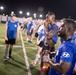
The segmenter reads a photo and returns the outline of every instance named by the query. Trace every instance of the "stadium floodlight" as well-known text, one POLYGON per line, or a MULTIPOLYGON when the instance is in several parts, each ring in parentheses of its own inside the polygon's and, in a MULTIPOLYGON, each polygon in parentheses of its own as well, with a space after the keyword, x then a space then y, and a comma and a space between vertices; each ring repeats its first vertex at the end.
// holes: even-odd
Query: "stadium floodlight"
POLYGON ((6 16, 8 16, 7 14, 6 16))
POLYGON ((0 9, 3 10, 5 8, 2 6, 0 6, 0 9))
POLYGON ((39 17, 42 18, 43 16, 44 15, 40 14, 39 17))
POLYGON ((27 14, 28 17, 30 14, 30 12, 25 13, 27 14))
POLYGON ((14 14, 14 11, 11 11, 11 14, 14 14))
POLYGON ((23 14, 23 12, 21 11, 19 11, 19 14, 23 14))
POLYGON ((34 18, 36 18, 36 13, 33 14, 34 18))
POLYGON ((4 13, 3 16, 5 15, 4 13))

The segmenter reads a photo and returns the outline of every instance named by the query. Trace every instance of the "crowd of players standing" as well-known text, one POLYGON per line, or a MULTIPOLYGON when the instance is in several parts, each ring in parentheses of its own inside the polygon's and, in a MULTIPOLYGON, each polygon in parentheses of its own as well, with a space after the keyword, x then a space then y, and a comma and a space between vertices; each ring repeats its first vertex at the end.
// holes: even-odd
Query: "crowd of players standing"
MULTIPOLYGON (((36 38, 36 44, 38 47, 38 51, 35 59, 31 64, 32 66, 36 66, 37 63, 40 59, 40 65, 41 75, 71 75, 73 74, 75 70, 74 67, 75 69, 76 55, 76 43, 75 45, 76 41, 76 24, 74 20, 70 19, 63 19, 58 22, 60 22, 60 26, 56 24, 55 14, 52 12, 48 12, 47 16, 46 14, 46 19, 42 20, 42 19, 33 20, 33 19, 34 18, 30 17, 26 19, 25 18, 25 22, 19 24, 24 31, 25 35, 28 38, 26 39, 28 43, 32 43, 33 41, 33 36, 37 37, 36 38), (58 49, 59 50, 55 50, 55 44, 57 43, 58 39, 59 35, 61 39, 60 42, 61 40, 61 44, 58 49), (51 59, 54 58, 54 60, 51 59)), ((11 55, 12 51, 12 47, 15 43, 17 32, 18 23, 16 22, 8 21, 7 26, 7 30, 5 31, 7 31, 5 35, 6 35, 5 39, 6 49, 5 47, 5 52, 3 60, 7 59, 6 58, 6 55, 8 50, 7 50, 9 43, 10 45, 9 54, 9 58, 13 59, 12 58, 11 55), (11 36, 11 30, 14 31, 15 31, 11 36), (14 37, 12 39, 12 36, 14 33, 15 39, 13 39, 14 37), (14 28, 12 29, 11 29, 11 25, 14 28), (14 23, 14 27, 13 25, 14 23), (17 23, 17 27, 16 25, 17 23), (9 29, 8 27, 9 25, 9 29), (8 38, 9 37, 11 38, 8 38)), ((16 17, 15 15, 12 17, 16 17)))

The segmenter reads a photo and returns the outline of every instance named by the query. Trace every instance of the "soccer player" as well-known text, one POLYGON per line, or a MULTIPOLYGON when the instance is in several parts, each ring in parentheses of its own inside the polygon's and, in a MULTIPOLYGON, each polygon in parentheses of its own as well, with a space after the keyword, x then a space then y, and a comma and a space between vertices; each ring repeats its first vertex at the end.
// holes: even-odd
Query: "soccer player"
POLYGON ((58 38, 57 34, 58 28, 58 26, 55 21, 55 14, 53 12, 49 12, 46 16, 46 20, 47 22, 45 23, 48 23, 44 25, 46 25, 46 29, 47 39, 46 41, 47 45, 51 46, 49 47, 54 47, 54 46, 56 43, 58 38))
POLYGON ((29 19, 29 21, 27 25, 27 34, 28 40, 26 40, 30 43, 32 43, 32 39, 33 29, 32 28, 35 24, 31 16, 29 19))
POLYGON ((42 25, 43 27, 38 34, 37 42, 38 48, 38 52, 34 61, 32 64, 34 66, 36 66, 37 63, 41 57, 41 54, 42 48, 44 44, 46 38, 46 34, 44 25, 42 25))
POLYGON ((55 59, 53 62, 49 57, 43 57, 43 62, 47 62, 50 63, 51 67, 49 73, 49 75, 72 75, 73 74, 73 70, 75 65, 76 55, 76 46, 74 42, 72 42, 72 38, 74 33, 75 27, 76 29, 76 25, 75 21, 69 19, 65 20, 65 21, 59 29, 58 32, 58 36, 59 36, 64 39, 65 43, 64 41, 59 47, 56 54, 55 59))
POLYGON ((18 29, 18 25, 19 25, 18 21, 16 21, 16 15, 14 14, 12 15, 11 16, 11 20, 7 21, 5 27, 5 45, 4 56, 3 61, 7 60, 8 47, 9 49, 9 53, 8 57, 9 59, 13 59, 11 55, 12 54, 12 50, 14 43, 15 45, 16 40, 18 40, 19 34, 17 33, 19 33, 18 29))
MULTIPOLYGON (((76 45, 76 30, 75 28, 74 34, 72 39, 74 40, 72 40, 76 45)), ((73 75, 76 75, 76 62, 75 64, 74 71, 73 75)))
MULTIPOLYGON (((57 34, 58 30, 58 27, 55 21, 55 14, 53 12, 49 12, 46 16, 46 20, 44 24, 45 25, 46 35, 46 42, 45 42, 43 47, 42 52, 45 50, 48 50, 52 52, 53 51, 55 51, 55 47, 54 47, 57 42, 58 38, 57 34)), ((41 75, 43 75, 45 72, 45 75, 47 75, 49 69, 47 70, 43 69, 43 62, 41 65, 41 75)))

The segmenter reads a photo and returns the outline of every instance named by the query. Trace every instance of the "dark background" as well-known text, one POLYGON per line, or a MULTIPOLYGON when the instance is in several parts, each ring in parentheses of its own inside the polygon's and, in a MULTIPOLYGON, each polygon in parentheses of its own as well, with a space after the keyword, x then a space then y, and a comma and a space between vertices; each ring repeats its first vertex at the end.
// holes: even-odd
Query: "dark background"
POLYGON ((21 11, 22 9, 23 13, 21 16, 24 17, 22 16, 26 17, 26 12, 28 11, 32 14, 29 16, 33 16, 33 13, 37 13, 38 16, 40 13, 43 14, 43 18, 45 18, 45 14, 46 15, 48 11, 51 11, 55 13, 56 14, 56 18, 59 19, 65 18, 69 18, 69 17, 73 19, 76 19, 76 0, 0 0, 0 7, 1 5, 4 6, 4 10, 0 12, 1 13, 8 14, 8 15, 12 12, 10 11, 14 11, 17 16, 20 16, 19 13, 20 9, 21 11), (39 11, 40 8, 43 8, 43 11, 39 11))

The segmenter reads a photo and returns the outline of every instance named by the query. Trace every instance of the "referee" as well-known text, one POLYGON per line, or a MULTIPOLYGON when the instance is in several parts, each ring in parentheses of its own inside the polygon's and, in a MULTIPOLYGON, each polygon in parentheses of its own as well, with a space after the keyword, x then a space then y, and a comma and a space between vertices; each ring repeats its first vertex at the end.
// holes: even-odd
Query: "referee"
POLYGON ((17 20, 16 19, 16 15, 14 13, 12 16, 11 14, 11 19, 6 22, 5 29, 5 45, 4 54, 3 61, 7 60, 7 52, 8 54, 8 59, 12 59, 11 60, 13 59, 11 55, 12 54, 12 50, 14 43, 15 45, 16 39, 16 37, 18 42, 18 37, 19 29, 18 31, 19 24, 17 20), (9 49, 9 53, 8 51, 9 49))

